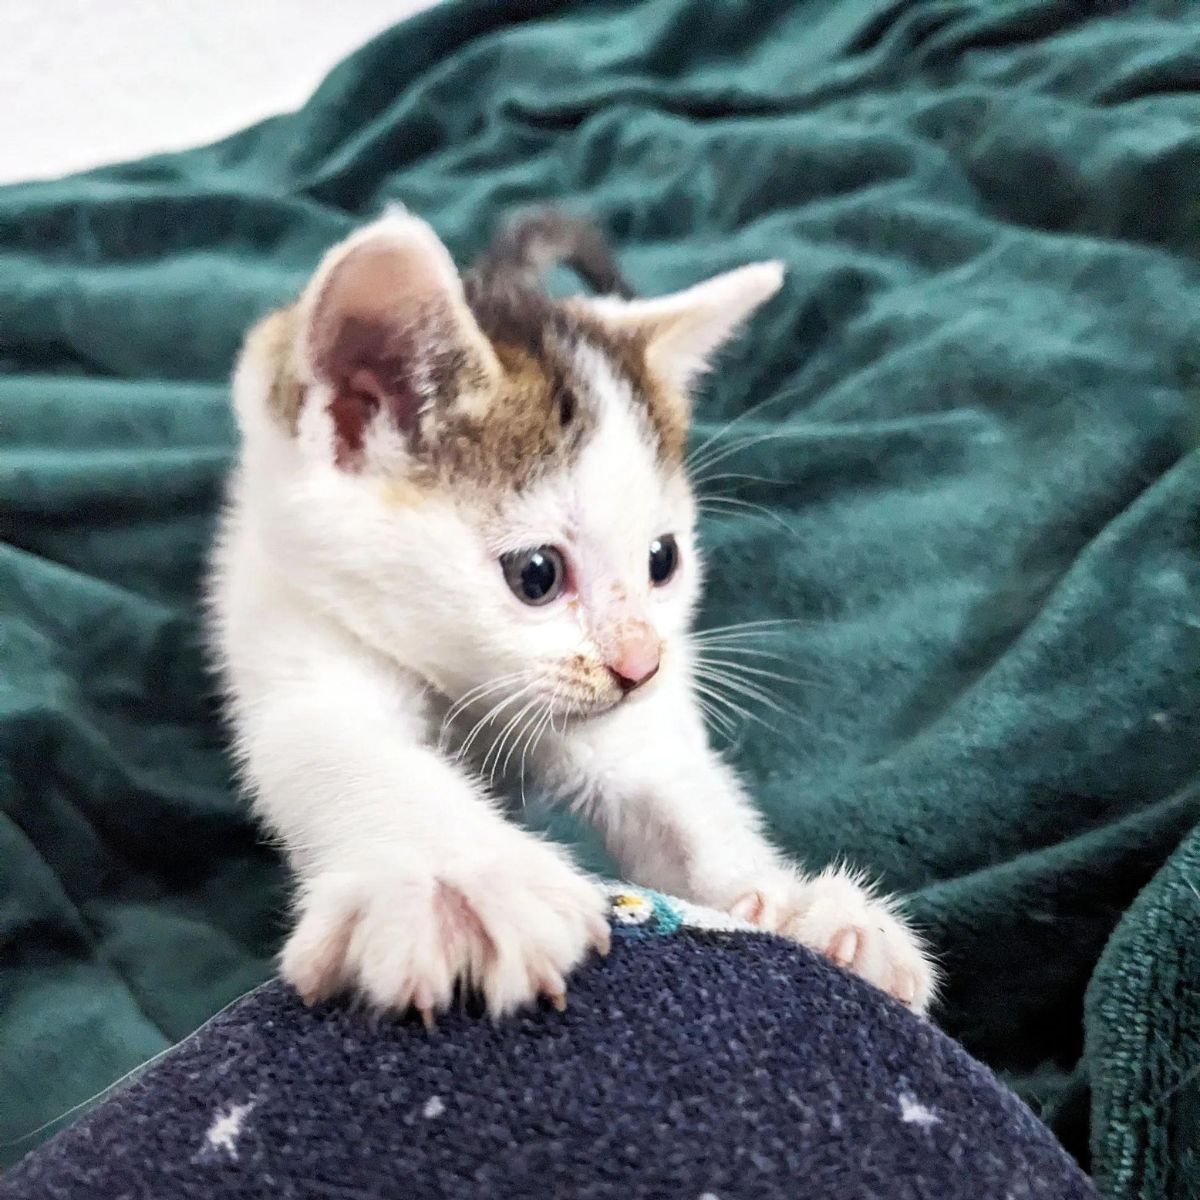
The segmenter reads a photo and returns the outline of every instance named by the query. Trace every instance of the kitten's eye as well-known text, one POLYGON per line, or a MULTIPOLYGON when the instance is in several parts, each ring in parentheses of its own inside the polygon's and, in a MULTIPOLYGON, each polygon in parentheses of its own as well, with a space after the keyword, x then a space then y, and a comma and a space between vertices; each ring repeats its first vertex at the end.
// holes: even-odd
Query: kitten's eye
POLYGON ((656 587, 667 582, 677 570, 679 555, 677 544, 673 535, 668 534, 660 537, 651 543, 649 555, 649 572, 651 580, 656 587))
POLYGON ((503 555, 500 561, 507 583, 515 595, 526 604, 536 606, 548 603, 560 594, 566 582, 566 567, 562 554, 552 546, 543 546, 533 549, 516 551, 503 555))

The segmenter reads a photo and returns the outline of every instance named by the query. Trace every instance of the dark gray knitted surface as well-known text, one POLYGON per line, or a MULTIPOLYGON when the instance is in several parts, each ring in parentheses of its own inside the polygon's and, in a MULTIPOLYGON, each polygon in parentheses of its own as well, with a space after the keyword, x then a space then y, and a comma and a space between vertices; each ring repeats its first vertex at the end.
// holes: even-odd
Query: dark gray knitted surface
POLYGON ((376 1020, 347 1006, 308 1010, 279 983, 270 983, 223 1014, 127 1088, 17 1165, 0 1184, 3 1200, 249 1200, 253 1198, 579 1200, 1083 1200, 1097 1193, 1028 1109, 949 1039, 877 992, 787 942, 757 934, 678 929, 662 934, 618 927, 613 953, 573 976, 568 1012, 536 1011, 498 1024, 464 1012, 446 1016, 432 1035, 412 1021, 376 1020))

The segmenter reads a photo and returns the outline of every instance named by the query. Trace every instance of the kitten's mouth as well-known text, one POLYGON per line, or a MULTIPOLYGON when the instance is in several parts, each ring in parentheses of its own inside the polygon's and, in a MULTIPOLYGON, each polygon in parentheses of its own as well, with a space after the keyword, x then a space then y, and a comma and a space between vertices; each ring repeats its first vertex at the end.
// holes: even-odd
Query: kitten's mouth
POLYGON ((608 714, 620 707, 625 699, 625 696, 617 696, 610 699, 599 699, 570 703, 557 711, 556 720, 560 729, 580 725, 608 714))
POLYGON ((561 727, 582 724, 602 717, 625 707, 641 698, 641 690, 629 689, 621 689, 609 694, 566 701, 563 707, 559 709, 556 720, 561 727))

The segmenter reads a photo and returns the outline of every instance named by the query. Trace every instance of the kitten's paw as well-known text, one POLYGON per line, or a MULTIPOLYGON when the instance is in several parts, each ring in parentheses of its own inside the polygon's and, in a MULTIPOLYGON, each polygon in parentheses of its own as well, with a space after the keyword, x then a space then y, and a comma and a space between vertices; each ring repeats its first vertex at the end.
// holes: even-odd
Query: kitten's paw
POLYGON ((344 990, 357 990, 379 1009, 400 1011, 415 1007, 430 1026, 435 1012, 448 1006, 459 981, 481 992, 492 1015, 501 1016, 544 995, 560 1008, 565 1005, 566 977, 591 949, 608 950, 607 902, 600 887, 577 871, 558 850, 523 835, 490 855, 442 868, 400 860, 352 872, 330 872, 318 876, 300 892, 300 920, 283 950, 281 974, 309 1004, 344 990))
POLYGON ((875 897, 852 875, 831 867, 812 879, 786 870, 739 892, 728 906, 730 913, 768 930, 796 940, 864 978, 920 1014, 927 1010, 937 988, 937 971, 918 935, 914 933, 886 900, 875 897))

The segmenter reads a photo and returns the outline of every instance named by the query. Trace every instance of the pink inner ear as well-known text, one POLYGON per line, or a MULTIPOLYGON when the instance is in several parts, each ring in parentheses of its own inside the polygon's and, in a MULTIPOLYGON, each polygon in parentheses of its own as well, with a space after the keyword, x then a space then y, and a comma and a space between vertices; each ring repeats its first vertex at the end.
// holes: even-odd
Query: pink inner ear
POLYGON ((394 427, 407 434, 415 428, 423 401, 413 383, 413 372, 418 351, 411 334, 397 327, 355 316, 347 316, 327 342, 319 365, 321 373, 333 386, 334 392, 329 409, 337 437, 336 454, 339 465, 349 467, 359 465, 367 427, 376 414, 382 411, 394 427))
POLYGON ((360 465, 366 427, 382 406, 385 398, 376 379, 369 371, 359 370, 346 386, 338 387, 329 402, 328 409, 333 423, 335 436, 335 460, 339 467, 352 469, 360 465))
POLYGON ((424 341, 444 306, 435 289, 435 281, 419 247, 383 238, 352 250, 330 273, 314 306, 309 344, 310 361, 315 375, 329 384, 334 392, 328 408, 335 428, 337 464, 351 468, 360 466, 367 428, 380 411, 396 429, 407 434, 415 429, 424 398, 416 387, 424 341))

